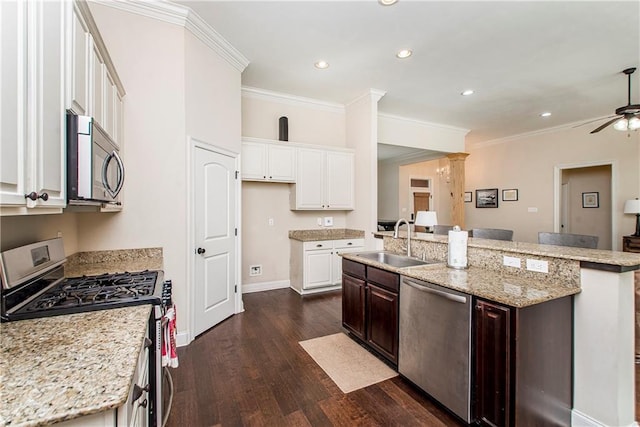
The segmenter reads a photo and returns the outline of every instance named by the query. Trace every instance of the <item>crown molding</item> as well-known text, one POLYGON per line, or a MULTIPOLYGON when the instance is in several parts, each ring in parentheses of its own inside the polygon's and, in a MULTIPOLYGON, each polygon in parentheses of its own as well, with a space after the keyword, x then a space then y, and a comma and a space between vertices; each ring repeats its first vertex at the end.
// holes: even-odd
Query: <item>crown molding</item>
POLYGON ((532 137, 552 133, 571 130, 595 121, 607 119, 610 116, 605 116, 598 118, 588 119, 556 126, 523 133, 495 139, 466 144, 468 148, 481 148, 521 140, 530 137, 532 137))
POLYGON ((242 72, 249 64, 249 60, 236 49, 189 7, 179 5, 163 0, 90 0, 93 2, 120 10, 136 14, 163 22, 181 26, 188 30, 198 39, 223 58, 238 71, 242 72))
POLYGON ((379 113, 377 117, 393 120, 405 122, 417 125, 424 127, 432 128, 461 133, 464 135, 471 131, 469 129, 461 128, 448 125, 441 124, 423 121, 415 119, 398 116, 386 113, 379 113))
POLYGON ((386 91, 371 88, 364 93, 346 104, 346 106, 350 106, 355 104, 363 100, 364 99, 371 97, 376 103, 386 94, 386 91))
POLYGON ((256 99, 280 103, 294 106, 298 106, 336 113, 344 114, 345 110, 345 106, 341 104, 328 102, 294 95, 286 94, 268 90, 245 86, 242 86, 241 91, 242 97, 247 98, 256 99))

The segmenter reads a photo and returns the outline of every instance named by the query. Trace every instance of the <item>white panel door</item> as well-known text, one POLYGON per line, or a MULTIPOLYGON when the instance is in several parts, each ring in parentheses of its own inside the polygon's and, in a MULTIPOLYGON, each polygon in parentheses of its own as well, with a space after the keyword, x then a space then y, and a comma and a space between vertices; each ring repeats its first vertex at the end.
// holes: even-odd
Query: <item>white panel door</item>
POLYGON ((331 209, 353 209, 354 205, 354 155, 351 153, 335 152, 326 152, 326 195, 325 200, 326 208, 331 209))
POLYGON ((196 253, 193 289, 194 293, 193 305, 194 309, 194 336, 200 334, 233 314, 235 309, 236 259, 236 185, 235 178, 236 158, 195 146, 193 155, 194 165, 193 173, 194 177, 194 225, 196 253))
POLYGON ((324 250, 305 251, 304 270, 304 282, 303 289, 309 289, 319 287, 327 286, 332 284, 332 249, 322 249, 324 250))

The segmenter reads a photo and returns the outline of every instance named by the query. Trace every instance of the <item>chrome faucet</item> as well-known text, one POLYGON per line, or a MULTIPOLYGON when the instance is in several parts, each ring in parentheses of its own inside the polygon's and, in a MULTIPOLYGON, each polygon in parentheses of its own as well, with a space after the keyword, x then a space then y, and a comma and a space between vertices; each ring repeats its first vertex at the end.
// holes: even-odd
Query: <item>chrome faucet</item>
POLYGON ((407 226, 407 256, 411 258, 411 226, 409 222, 405 219, 401 217, 396 223, 394 227, 394 233, 393 238, 397 239, 399 236, 399 228, 402 222, 404 222, 407 226))

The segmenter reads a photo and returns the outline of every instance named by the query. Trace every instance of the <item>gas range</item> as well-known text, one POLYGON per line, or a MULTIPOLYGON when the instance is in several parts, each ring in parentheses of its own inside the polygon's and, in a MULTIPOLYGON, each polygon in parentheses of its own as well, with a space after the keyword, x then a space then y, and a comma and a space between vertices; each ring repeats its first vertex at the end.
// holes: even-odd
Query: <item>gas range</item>
POLYGON ((163 272, 153 270, 64 278, 64 253, 61 239, 53 239, 3 252, 0 256, 2 263, 2 285, 1 308, 2 321, 9 321, 76 313, 145 304, 161 305, 163 272))

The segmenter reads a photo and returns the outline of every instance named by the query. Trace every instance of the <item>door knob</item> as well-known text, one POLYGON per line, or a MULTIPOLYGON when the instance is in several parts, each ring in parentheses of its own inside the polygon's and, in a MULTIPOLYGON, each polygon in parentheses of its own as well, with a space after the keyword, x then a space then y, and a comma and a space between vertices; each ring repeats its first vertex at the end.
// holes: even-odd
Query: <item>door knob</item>
POLYGON ((197 248, 197 254, 201 254, 205 253, 205 249, 203 248, 197 248))

